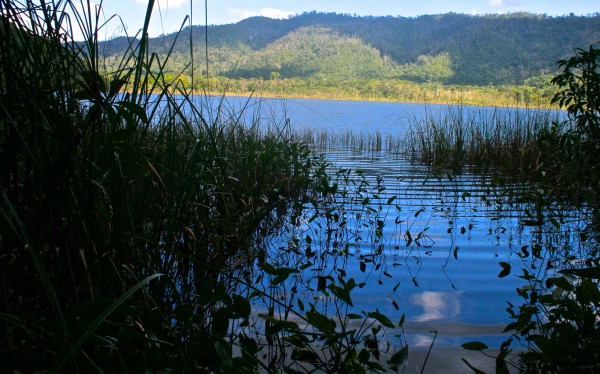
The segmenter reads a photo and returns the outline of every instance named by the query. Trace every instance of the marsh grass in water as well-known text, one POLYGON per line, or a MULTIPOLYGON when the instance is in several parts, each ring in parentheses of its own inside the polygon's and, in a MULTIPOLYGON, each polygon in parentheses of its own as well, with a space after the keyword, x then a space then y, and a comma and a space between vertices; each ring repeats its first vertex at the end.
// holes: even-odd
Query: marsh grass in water
POLYGON ((542 156, 536 142, 540 135, 549 129, 552 123, 560 120, 560 113, 552 110, 515 108, 511 110, 500 109, 494 110, 455 106, 440 115, 429 115, 422 119, 412 121, 405 145, 410 151, 415 161, 422 162, 434 167, 459 172, 464 168, 482 171, 497 169, 515 176, 520 176, 535 172, 542 156))
POLYGON ((407 157, 414 163, 430 166, 434 174, 459 174, 463 172, 475 172, 482 174, 495 173, 498 177, 509 176, 515 180, 533 180, 546 163, 543 154, 548 151, 539 140, 564 118, 565 114, 557 110, 517 108, 481 108, 465 106, 446 106, 437 109, 427 109, 423 117, 410 116, 399 118, 398 126, 401 130, 371 132, 352 130, 340 131, 327 129, 305 130, 294 130, 294 135, 308 144, 315 153, 326 153, 338 150, 346 150, 359 154, 376 154, 394 157, 407 157))

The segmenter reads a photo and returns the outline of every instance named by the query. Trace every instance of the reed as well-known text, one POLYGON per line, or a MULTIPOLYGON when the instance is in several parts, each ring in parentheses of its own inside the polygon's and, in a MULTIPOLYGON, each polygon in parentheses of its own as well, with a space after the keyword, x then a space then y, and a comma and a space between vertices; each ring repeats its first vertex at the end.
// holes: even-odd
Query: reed
MULTIPOLYGON (((334 200, 338 190, 325 171, 325 162, 313 156, 285 124, 274 120, 265 124, 260 113, 246 121, 248 108, 228 108, 225 99, 191 96, 179 80, 165 79, 164 67, 170 58, 148 53, 147 29, 156 2, 148 1, 144 26, 114 69, 108 70, 98 51, 102 9, 89 2, 19 0, 0 0, 0 251, 0 356, 4 368, 20 372, 227 371, 281 370, 310 361, 309 366, 327 371, 357 368, 380 370, 378 345, 364 346, 362 336, 392 324, 379 313, 364 313, 361 331, 335 332, 336 323, 312 305, 310 310, 283 303, 272 291, 297 270, 289 266, 269 266, 267 248, 282 224, 300 225, 308 219, 306 207, 321 205, 315 199, 334 200), (249 316, 257 298, 283 307, 284 313, 249 316), (287 317, 292 314, 312 327, 311 338, 287 317), (264 322, 262 330, 251 328, 253 336, 245 333, 258 319, 264 322), (75 29, 82 29, 85 43, 74 41, 75 29), (333 352, 326 357, 304 355, 318 350, 333 352), (282 360, 264 360, 275 351, 282 360), (258 279, 271 279, 264 286, 258 279)), ((327 288, 317 290, 340 305, 351 304, 350 292, 357 284, 336 274, 327 288)), ((395 367, 405 359, 405 350, 391 358, 395 367)), ((326 214, 327 225, 343 225, 326 214)), ((342 328, 349 326, 349 317, 340 315, 342 328)))
POLYGON ((380 152, 387 153, 390 144, 394 144, 394 137, 384 135, 379 132, 356 132, 351 130, 341 131, 337 130, 319 129, 315 130, 311 129, 302 129, 298 130, 293 130, 294 137, 300 140, 309 147, 313 153, 327 153, 331 156, 336 150, 347 151, 364 154, 372 154, 380 152))
POLYGON ((430 113, 423 119, 412 119, 405 143, 406 149, 412 154, 413 160, 430 165, 435 168, 449 169, 458 172, 465 168, 480 170, 502 170, 509 175, 518 176, 535 173, 539 166, 541 154, 536 141, 551 128, 552 124, 559 121, 560 113, 556 111, 537 109, 494 110, 490 112, 479 109, 474 109, 457 106, 451 107, 444 113, 434 114, 430 113))
MULTIPOLYGON (((17 1, 2 0, 0 29, 1 185, 3 200, 1 204, 2 342, 0 351, 5 366, 27 372, 46 369, 61 371, 131 370, 139 366, 165 365, 154 361, 155 350, 182 368, 194 352, 181 346, 199 338, 194 326, 204 326, 206 335, 221 336, 214 332, 218 302, 196 300, 211 279, 231 291, 222 274, 234 275, 252 263, 263 247, 260 243, 273 227, 288 201, 306 189, 309 166, 305 147, 291 140, 283 127, 273 126, 267 131, 258 131, 256 123, 246 123, 218 108, 213 110, 173 84, 164 83, 162 67, 167 62, 147 53, 147 25, 155 3, 148 2, 145 28, 140 32, 140 43, 132 43, 117 69, 106 73, 97 51, 101 12, 89 3, 17 1), (77 44, 73 39, 75 27, 83 30, 86 42, 77 44), (143 344, 153 345, 152 349, 142 349, 143 344), (185 353, 174 354, 173 346, 185 353)), ((212 357, 202 363, 210 366, 212 357)))
POLYGON ((536 173, 546 166, 551 151, 543 142, 561 120, 562 113, 556 110, 512 108, 483 108, 459 106, 448 106, 437 111, 429 110, 423 118, 404 117, 398 125, 407 130, 397 134, 375 132, 345 131, 323 129, 315 130, 295 130, 294 136, 300 139, 316 153, 334 154, 336 150, 352 151, 357 153, 393 157, 407 157, 414 162, 430 165, 434 170, 449 170, 456 174, 466 170, 483 172, 492 171, 501 172, 510 177, 522 177, 529 180, 528 174, 535 179, 536 173))

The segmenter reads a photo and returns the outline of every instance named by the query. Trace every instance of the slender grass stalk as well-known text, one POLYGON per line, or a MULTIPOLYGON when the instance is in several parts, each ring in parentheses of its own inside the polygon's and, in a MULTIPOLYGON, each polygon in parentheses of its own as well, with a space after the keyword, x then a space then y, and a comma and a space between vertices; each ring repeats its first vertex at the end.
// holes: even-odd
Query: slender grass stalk
POLYGON ((35 268, 41 280, 55 315, 55 318, 60 328, 62 334, 68 335, 69 331, 65 320, 62 307, 53 283, 43 262, 39 255, 39 250, 36 243, 28 232, 26 227, 20 219, 13 204, 9 201, 5 192, 2 192, 4 204, 0 207, 5 219, 12 227, 13 232, 19 233, 21 241, 31 256, 35 268))

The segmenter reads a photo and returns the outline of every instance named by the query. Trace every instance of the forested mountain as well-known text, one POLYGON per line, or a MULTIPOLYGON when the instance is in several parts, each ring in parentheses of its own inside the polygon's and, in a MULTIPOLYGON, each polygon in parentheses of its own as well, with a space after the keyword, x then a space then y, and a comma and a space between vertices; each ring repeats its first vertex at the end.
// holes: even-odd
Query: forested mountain
MULTIPOLYGON (((568 58, 576 47, 586 48, 600 39, 600 15, 551 17, 526 13, 477 16, 458 14, 427 15, 414 18, 398 17, 359 17, 341 14, 310 12, 287 19, 277 20, 256 16, 231 25, 208 26, 209 74, 234 78, 258 78, 269 79, 292 78, 340 81, 351 79, 399 79, 420 82, 436 82, 461 85, 522 84, 526 79, 556 72, 556 60, 568 58)), ((164 55, 177 39, 169 67, 175 71, 184 67, 190 59, 190 31, 196 61, 205 61, 205 27, 195 26, 184 30, 178 35, 172 34, 150 40, 150 49, 164 55)), ((107 54, 116 53, 127 45, 125 38, 117 38, 105 43, 107 54)), ((195 74, 206 74, 205 69, 198 64, 195 74)))

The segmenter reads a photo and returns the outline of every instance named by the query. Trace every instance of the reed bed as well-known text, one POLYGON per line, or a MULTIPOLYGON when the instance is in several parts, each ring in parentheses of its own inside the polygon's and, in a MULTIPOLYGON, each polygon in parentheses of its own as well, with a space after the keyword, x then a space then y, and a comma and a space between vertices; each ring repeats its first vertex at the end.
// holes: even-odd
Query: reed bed
MULTIPOLYGON (((0 210, 1 268, 0 351, 3 367, 23 372, 50 371, 124 371, 205 368, 221 365, 214 344, 225 336, 234 306, 235 277, 243 277, 264 249, 262 239, 275 229, 290 200, 306 191, 310 165, 305 147, 289 138, 284 128, 274 125, 267 131, 257 131, 257 125, 203 107, 177 85, 166 84, 162 78, 164 62, 147 53, 145 28, 139 35, 141 41, 131 44, 118 69, 105 74, 97 49, 101 12, 90 3, 17 1, 2 0, 0 8, 0 210), (84 31, 86 43, 76 43, 72 38, 76 27, 84 31)), ((148 3, 146 26, 155 3, 148 3)))
POLYGON ((491 111, 460 107, 451 107, 446 112, 437 115, 429 114, 423 119, 413 119, 404 145, 411 155, 414 161, 426 164, 436 168, 444 168, 459 171, 464 168, 480 170, 497 169, 516 176, 535 172, 539 166, 541 154, 537 142, 551 127, 561 119, 561 114, 557 111, 538 109, 521 109, 507 110, 502 108, 491 111))
POLYGON ((351 130, 341 131, 322 129, 313 130, 311 129, 293 130, 294 137, 301 140, 305 144, 310 147, 314 153, 324 153, 336 150, 344 150, 357 153, 371 153, 380 152, 385 150, 385 137, 379 132, 356 132, 351 130))
POLYGON ((449 106, 436 112, 430 111, 422 118, 410 117, 403 119, 401 124, 406 130, 396 134, 376 132, 342 131, 325 129, 293 131, 294 137, 300 139, 314 151, 322 153, 341 150, 365 154, 378 154, 382 156, 396 157, 400 155, 414 162, 430 166, 436 170, 449 170, 457 174, 464 170, 485 172, 490 170, 501 171, 509 176, 525 176, 529 174, 535 174, 545 161, 541 154, 549 151, 541 141, 563 120, 564 115, 560 111, 543 109, 503 108, 481 108, 458 106, 449 106))

